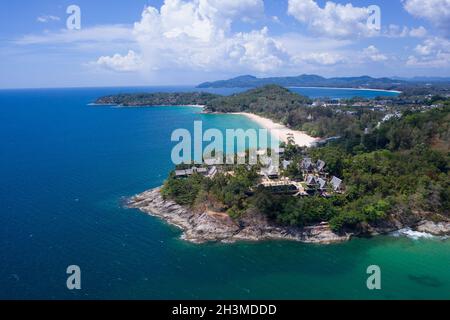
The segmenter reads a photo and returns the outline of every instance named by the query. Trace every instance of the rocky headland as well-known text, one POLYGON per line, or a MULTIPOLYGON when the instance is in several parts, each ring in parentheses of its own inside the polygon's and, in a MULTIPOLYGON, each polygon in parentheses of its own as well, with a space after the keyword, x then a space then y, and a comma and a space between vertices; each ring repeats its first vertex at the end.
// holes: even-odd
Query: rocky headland
POLYGON ((424 220, 414 223, 410 221, 410 225, 398 220, 387 220, 383 225, 369 226, 363 230, 351 230, 338 234, 332 231, 327 222, 302 228, 280 226, 275 224, 259 213, 249 211, 237 220, 230 218, 227 214, 208 210, 195 210, 179 205, 171 200, 162 198, 159 187, 134 196, 127 201, 127 207, 138 209, 147 214, 161 218, 170 224, 176 226, 182 230, 182 239, 194 243, 217 242, 231 243, 238 241, 285 240, 297 241, 306 243, 325 244, 339 243, 350 240, 352 236, 382 234, 396 231, 410 227, 417 232, 427 233, 431 235, 442 236, 450 235, 450 222, 435 222, 424 220))
POLYGON ((299 241, 307 243, 317 243, 328 244, 346 241, 351 238, 351 234, 337 234, 332 231, 329 226, 325 223, 303 228, 282 227, 272 223, 262 215, 255 212, 249 212, 239 219, 234 220, 224 213, 215 212, 207 210, 203 211, 197 211, 178 205, 174 201, 162 198, 159 187, 142 193, 130 198, 127 203, 128 207, 138 209, 148 214, 161 218, 170 224, 178 227, 183 231, 182 239, 195 243, 216 242, 256 241, 265 240, 288 240, 299 241))

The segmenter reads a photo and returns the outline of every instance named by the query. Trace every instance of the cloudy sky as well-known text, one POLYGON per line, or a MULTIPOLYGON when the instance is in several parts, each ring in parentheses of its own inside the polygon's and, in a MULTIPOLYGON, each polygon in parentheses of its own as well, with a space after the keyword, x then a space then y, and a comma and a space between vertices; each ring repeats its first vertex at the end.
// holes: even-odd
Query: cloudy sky
POLYGON ((200 82, 250 74, 258 76, 293 75, 311 73, 327 76, 450 76, 450 0, 337 0, 333 1, 309 0, 123 0, 111 1, 103 0, 89 1, 36 0, 32 1, 1 2, 0 10, 0 88, 35 87, 155 85, 196 84, 200 82), (81 30, 67 29, 67 8, 74 3, 81 11, 81 30), (381 9, 380 29, 375 25, 373 5, 381 9))

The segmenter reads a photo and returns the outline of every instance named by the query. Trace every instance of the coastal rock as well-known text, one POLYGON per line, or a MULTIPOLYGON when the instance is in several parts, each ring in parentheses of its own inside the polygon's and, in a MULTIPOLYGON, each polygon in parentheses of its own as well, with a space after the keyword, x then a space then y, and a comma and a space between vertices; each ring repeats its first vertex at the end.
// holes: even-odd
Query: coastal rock
POLYGON ((249 212, 237 221, 233 220, 226 214, 212 211, 196 212, 181 206, 170 200, 163 199, 160 192, 160 188, 156 188, 133 197, 127 203, 130 208, 136 208, 144 212, 153 216, 159 217, 171 224, 176 226, 183 230, 182 239, 195 243, 202 243, 214 241, 229 243, 240 241, 285 240, 298 241, 308 243, 315 243, 328 244, 346 241, 350 239, 351 234, 346 234, 340 235, 333 232, 327 223, 320 224, 303 228, 283 227, 273 224, 264 216, 256 212, 249 212))
POLYGON ((450 235, 450 222, 438 222, 438 223, 430 221, 422 221, 416 228, 417 231, 422 232, 428 233, 433 235, 440 236, 450 235))

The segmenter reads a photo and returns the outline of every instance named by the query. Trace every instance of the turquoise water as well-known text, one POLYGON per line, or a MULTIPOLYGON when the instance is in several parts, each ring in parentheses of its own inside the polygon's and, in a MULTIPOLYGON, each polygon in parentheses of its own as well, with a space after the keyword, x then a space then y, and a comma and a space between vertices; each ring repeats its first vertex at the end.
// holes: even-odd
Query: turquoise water
POLYGON ((250 128, 256 126, 244 117, 227 115, 201 115, 196 108, 183 107, 129 108, 94 107, 86 105, 99 96, 117 92, 142 91, 142 88, 111 89, 0 90, 0 136, 1 140, 0 169, 0 298, 106 299, 133 298, 156 299, 243 298, 326 298, 372 299, 389 298, 450 298, 450 242, 439 240, 416 240, 386 236, 369 239, 357 239, 343 244, 323 246, 286 242, 193 245, 179 240, 180 231, 157 219, 122 207, 123 198, 161 184, 170 168, 171 132, 177 128, 192 128, 194 120, 203 120, 205 127, 230 128, 250 128), (66 289, 66 267, 73 264, 80 265, 82 272, 82 290, 73 292, 66 289), (382 290, 375 292, 366 289, 366 268, 374 263, 382 269, 382 290))

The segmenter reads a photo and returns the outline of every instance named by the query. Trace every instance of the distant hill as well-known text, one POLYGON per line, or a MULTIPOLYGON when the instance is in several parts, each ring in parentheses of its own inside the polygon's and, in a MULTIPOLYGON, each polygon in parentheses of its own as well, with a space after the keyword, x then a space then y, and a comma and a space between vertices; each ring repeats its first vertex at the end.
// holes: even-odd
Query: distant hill
POLYGON ((198 88, 219 88, 242 87, 247 88, 258 87, 270 84, 274 84, 286 87, 293 87, 297 86, 304 87, 337 87, 341 88, 345 87, 356 88, 368 88, 389 89, 393 89, 406 84, 408 82, 400 79, 382 78, 374 78, 369 76, 351 77, 346 77, 326 78, 316 75, 310 75, 304 74, 304 75, 289 77, 279 77, 259 78, 249 75, 240 76, 232 79, 212 82, 206 82, 198 85, 198 88))
POLYGON ((229 96, 220 97, 212 100, 206 103, 206 111, 226 113, 229 112, 250 112, 260 114, 269 114, 273 118, 279 120, 291 110, 293 110, 312 102, 306 97, 301 96, 283 87, 276 85, 267 85, 265 86, 256 88, 240 93, 229 96))

